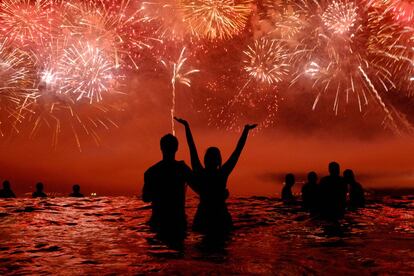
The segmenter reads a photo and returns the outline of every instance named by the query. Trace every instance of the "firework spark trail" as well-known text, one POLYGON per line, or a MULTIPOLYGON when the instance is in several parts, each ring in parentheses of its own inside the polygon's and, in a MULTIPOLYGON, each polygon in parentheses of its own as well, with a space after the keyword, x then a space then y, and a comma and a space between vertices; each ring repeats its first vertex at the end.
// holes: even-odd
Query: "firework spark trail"
POLYGON ((184 43, 189 37, 191 31, 188 25, 184 20, 184 17, 182 7, 180 5, 180 0, 153 0, 142 2, 142 10, 148 22, 156 23, 156 27, 155 32, 159 38, 159 42, 164 43, 171 42, 169 41, 184 43))
POLYGON ((174 120, 176 104, 176 83, 180 83, 189 87, 191 87, 191 80, 188 76, 201 71, 197 69, 186 70, 185 67, 187 61, 187 57, 185 57, 185 52, 186 48, 184 47, 181 51, 177 61, 170 63, 162 59, 161 62, 166 69, 171 71, 171 77, 170 81, 172 89, 172 95, 171 118, 171 124, 173 135, 175 135, 175 124, 174 120))
POLYGON ((249 17, 251 13, 251 2, 247 0, 236 1, 232 0, 182 0, 181 2, 184 15, 184 19, 189 25, 194 35, 203 39, 214 40, 221 40, 231 38, 241 33, 246 26, 249 17))
POLYGON ((361 66, 359 66, 358 69, 360 71, 364 78, 367 83, 371 89, 372 93, 374 94, 375 98, 379 104, 381 106, 387 117, 391 123, 394 130, 398 130, 398 127, 391 112, 388 108, 386 104, 384 102, 382 98, 375 87, 372 83, 366 72, 365 72, 361 66))
POLYGON ((394 20, 402 23, 406 23, 411 24, 414 20, 414 1, 412 0, 371 0, 367 1, 367 5, 373 7, 382 9, 386 13, 391 13, 394 20))
POLYGON ((116 123, 108 116, 108 113, 119 109, 114 106, 98 103, 91 104, 84 101, 80 102, 67 95, 56 93, 46 94, 42 87, 38 92, 34 93, 30 101, 25 101, 22 105, 22 115, 29 126, 30 137, 34 137, 42 133, 45 129, 52 132, 52 147, 57 147, 60 137, 64 134, 71 134, 79 151, 83 151, 79 137, 83 134, 93 139, 97 146, 100 144, 100 138, 97 130, 101 128, 108 130, 112 127, 118 127, 116 123))
POLYGON ((282 2, 283 1, 268 0, 264 0, 262 5, 266 8, 262 14, 264 19, 261 21, 268 22, 272 28, 268 31, 267 36, 279 39, 285 39, 290 40, 294 38, 303 28, 305 24, 304 19, 307 15, 305 11, 300 9, 295 9, 296 4, 288 1, 282 2))
POLYGON ((17 48, 10 46, 6 38, 4 41, 0 42, 0 117, 7 117, 4 121, 0 118, 0 136, 5 135, 1 126, 11 122, 11 126, 14 131, 19 132, 16 126, 22 119, 21 113, 20 113, 22 102, 30 98, 35 89, 34 81, 35 75, 34 65, 30 56, 25 52, 17 48))
POLYGON ((91 2, 68 2, 66 6, 64 29, 68 29, 71 35, 83 40, 93 42, 95 46, 112 53, 116 62, 117 67, 127 66, 126 60, 132 63, 132 68, 138 69, 136 53, 144 49, 151 49, 154 43, 159 43, 163 41, 155 37, 148 31, 146 23, 151 22, 153 19, 145 14, 144 4, 138 7, 136 2, 127 0, 121 1, 109 1, 109 4, 103 1, 91 2))
POLYGON ((369 14, 369 19, 368 26, 371 32, 377 34, 371 36, 369 42, 369 51, 377 56, 377 59, 387 67, 392 72, 399 89, 407 91, 407 95, 410 96, 414 95, 410 78, 414 73, 414 68, 413 64, 414 56, 414 28, 405 24, 405 21, 401 22, 400 20, 395 21, 393 12, 382 4, 379 8, 375 6, 369 14))
POLYGON ((18 41, 23 46, 33 43, 42 45, 43 42, 48 40, 51 34, 51 28, 55 22, 50 16, 54 11, 54 6, 52 1, 48 0, 3 0, 0 4, 0 33, 14 41, 18 41))

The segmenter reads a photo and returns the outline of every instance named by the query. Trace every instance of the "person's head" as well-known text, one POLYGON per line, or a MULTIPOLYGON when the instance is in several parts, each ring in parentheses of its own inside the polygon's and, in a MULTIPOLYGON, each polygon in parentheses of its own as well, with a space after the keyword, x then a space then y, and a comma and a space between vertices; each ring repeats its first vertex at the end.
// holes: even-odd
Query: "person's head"
POLYGON ((75 185, 74 184, 72 188, 74 193, 79 193, 80 191, 80 185, 76 184, 75 185))
POLYGON ((308 173, 307 178, 309 183, 316 183, 318 179, 318 177, 316 173, 317 172, 312 171, 308 173))
POLYGON ((340 165, 336 162, 333 162, 329 163, 329 174, 332 176, 339 176, 340 174, 340 165))
POLYGON ((350 169, 346 169, 343 174, 345 181, 350 182, 354 182, 355 180, 354 172, 350 169))
POLYGON ((9 190, 10 188, 10 182, 7 180, 6 179, 3 183, 3 189, 5 190, 9 190))
POLYGON ((206 152, 204 156, 204 164, 206 169, 217 169, 221 167, 222 163, 222 159, 220 150, 216 147, 209 147, 206 152))
POLYGON ((295 182, 295 178, 293 174, 291 173, 287 173, 289 174, 286 174, 285 178, 285 182, 286 186, 290 186, 291 187, 293 186, 295 182))
POLYGON ((160 139, 160 146, 163 156, 164 159, 174 159, 175 157, 175 153, 177 152, 178 148, 178 141, 176 137, 171 134, 167 134, 160 139))
POLYGON ((42 192, 44 187, 43 183, 39 182, 36 184, 36 190, 40 192, 42 192))

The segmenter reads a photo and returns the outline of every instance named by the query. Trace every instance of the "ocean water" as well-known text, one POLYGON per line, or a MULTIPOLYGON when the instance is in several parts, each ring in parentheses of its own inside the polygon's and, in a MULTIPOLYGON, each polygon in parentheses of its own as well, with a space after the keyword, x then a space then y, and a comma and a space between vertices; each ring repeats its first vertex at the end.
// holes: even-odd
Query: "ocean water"
MULTIPOLYGON (((214 246, 205 242, 202 236, 189 232, 183 251, 173 250, 156 240, 146 224, 150 214, 150 207, 137 198, 126 197, 65 198, 0 200, 0 274, 21 275, 74 275, 117 274, 130 275, 159 273, 171 275, 226 274, 293 275, 314 274, 323 275, 364 274, 414 275, 414 196, 372 198, 365 209, 347 214, 339 224, 324 222, 311 217, 297 206, 284 206, 278 199, 262 197, 229 198, 229 206, 236 228, 232 236, 225 244, 214 246)), ((188 198, 188 214, 190 224, 197 202, 196 198, 188 198)))

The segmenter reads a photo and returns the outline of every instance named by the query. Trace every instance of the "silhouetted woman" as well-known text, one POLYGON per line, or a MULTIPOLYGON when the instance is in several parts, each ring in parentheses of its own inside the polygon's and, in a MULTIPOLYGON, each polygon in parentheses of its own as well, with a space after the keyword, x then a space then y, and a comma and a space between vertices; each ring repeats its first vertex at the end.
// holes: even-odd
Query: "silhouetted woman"
POLYGON ((281 196, 282 201, 286 204, 290 204, 295 203, 295 198, 292 192, 292 187, 294 186, 295 182, 295 177, 292 173, 288 173, 285 177, 285 181, 284 185, 282 189, 281 196))
POLYGON ((352 210, 366 206, 365 205, 365 199, 364 190, 361 184, 355 180, 354 172, 352 170, 348 169, 343 172, 345 183, 350 186, 349 187, 349 208, 352 210))
POLYGON ((244 129, 239 140, 236 148, 227 161, 223 165, 220 150, 216 147, 209 147, 206 152, 204 158, 204 168, 201 164, 193 137, 188 122, 182 119, 175 118, 177 121, 185 126, 187 140, 190 152, 192 168, 194 172, 196 179, 195 191, 199 194, 200 200, 193 224, 193 230, 199 232, 206 234, 219 235, 230 232, 232 228, 232 219, 227 207, 226 200, 229 195, 227 187, 227 181, 237 162, 246 142, 249 131, 257 126, 256 124, 250 125, 245 125, 244 129))

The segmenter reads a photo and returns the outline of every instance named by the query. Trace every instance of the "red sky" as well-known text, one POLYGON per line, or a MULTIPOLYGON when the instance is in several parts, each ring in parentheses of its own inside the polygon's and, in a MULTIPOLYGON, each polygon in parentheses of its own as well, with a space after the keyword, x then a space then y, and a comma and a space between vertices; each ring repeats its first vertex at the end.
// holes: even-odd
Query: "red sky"
MULTIPOLYGON (((28 138, 33 121, 25 122, 18 136, 7 136, 0 140, 0 180, 10 179, 13 187, 19 194, 31 192, 36 181, 45 182, 46 192, 69 193, 72 184, 79 183, 85 193, 95 192, 99 194, 126 195, 140 194, 144 170, 160 159, 159 138, 169 131, 171 96, 170 75, 161 65, 160 58, 175 61, 183 47, 187 47, 188 59, 184 70, 200 69, 199 73, 191 75, 192 88, 177 83, 177 115, 187 118, 194 127, 194 132, 201 156, 208 146, 215 145, 222 149, 224 160, 230 153, 239 138, 236 130, 226 130, 227 123, 222 121, 236 118, 235 124, 241 126, 245 123, 262 123, 265 116, 272 113, 275 119, 267 128, 250 137, 239 163, 229 181, 230 191, 236 195, 271 195, 280 191, 283 175, 289 172, 297 173, 300 181, 309 170, 315 170, 321 175, 325 174, 328 162, 335 160, 341 163, 343 169, 352 167, 361 183, 369 187, 414 187, 414 137, 407 134, 399 135, 383 127, 382 123, 386 115, 373 90, 367 93, 367 105, 361 91, 348 95, 342 86, 331 88, 322 95, 316 110, 312 111, 313 102, 322 88, 309 79, 291 85, 290 79, 297 68, 290 73, 286 80, 276 85, 268 85, 252 80, 244 69, 245 49, 264 31, 254 24, 258 19, 256 14, 241 34, 229 40, 216 42, 181 42, 173 40, 167 43, 156 43, 157 47, 140 52, 137 60, 138 70, 125 72, 126 78, 118 89, 126 94, 119 98, 104 94, 104 104, 113 104, 124 112, 109 112, 106 116, 116 121, 119 127, 99 131, 100 145, 96 146, 90 137, 81 134, 84 129, 77 127, 83 151, 79 152, 74 142, 73 131, 67 123, 68 112, 59 118, 62 122, 58 146, 54 148, 51 141, 53 131, 46 125, 55 120, 42 121, 42 126, 34 137, 28 138), (337 116, 332 112, 335 96, 338 91, 339 108, 337 116), (240 101, 230 108, 228 104, 241 90, 240 101), (225 119, 219 117, 221 107, 225 107, 225 119), (363 98, 360 111, 358 101, 363 98)), ((404 133, 412 131, 414 97, 409 97, 411 87, 380 90, 383 103, 395 117, 404 133)), ((180 128, 177 135, 181 143, 177 158, 189 161, 183 133, 180 128)), ((91 112, 87 103, 87 112, 80 116, 86 123, 91 112)), ((341 74, 348 84, 349 72, 345 71, 341 74)), ((359 78, 358 87, 364 87, 368 84, 359 78)), ((46 115, 51 108, 45 104, 46 115)), ((47 100, 50 94, 41 94, 47 100)), ((77 101, 75 106, 82 109, 77 101)))
MULTIPOLYGON (((300 181, 309 170, 315 170, 321 175, 325 174, 327 163, 332 160, 340 161, 343 169, 350 168, 354 169, 358 178, 367 187, 414 187, 414 138, 383 138, 360 140, 349 138, 322 138, 322 134, 310 136, 289 134, 282 131, 256 133, 250 137, 238 165, 229 182, 231 193, 237 195, 271 195, 280 191, 283 175, 288 172, 298 173, 300 181)), ((161 135, 168 130, 168 125, 164 124, 142 132, 133 128, 137 126, 131 123, 128 127, 114 130, 110 133, 102 136, 102 145, 98 147, 86 142, 83 146, 83 152, 79 152, 72 144, 64 141, 54 150, 49 143, 36 139, 29 141, 22 138, 12 141, 5 141, 1 144, 0 173, 2 179, 10 179, 15 190, 19 193, 30 192, 36 181, 43 181, 48 192, 69 192, 72 184, 79 183, 85 193, 96 192, 100 194, 139 194, 145 169, 160 159, 158 142, 161 135)), ((195 127, 194 133, 201 156, 209 145, 218 145, 222 150, 224 160, 229 154, 238 139, 236 133, 228 133, 207 128, 195 127)), ((177 134, 181 143, 177 158, 188 161, 188 155, 183 132, 179 129, 177 134)))

